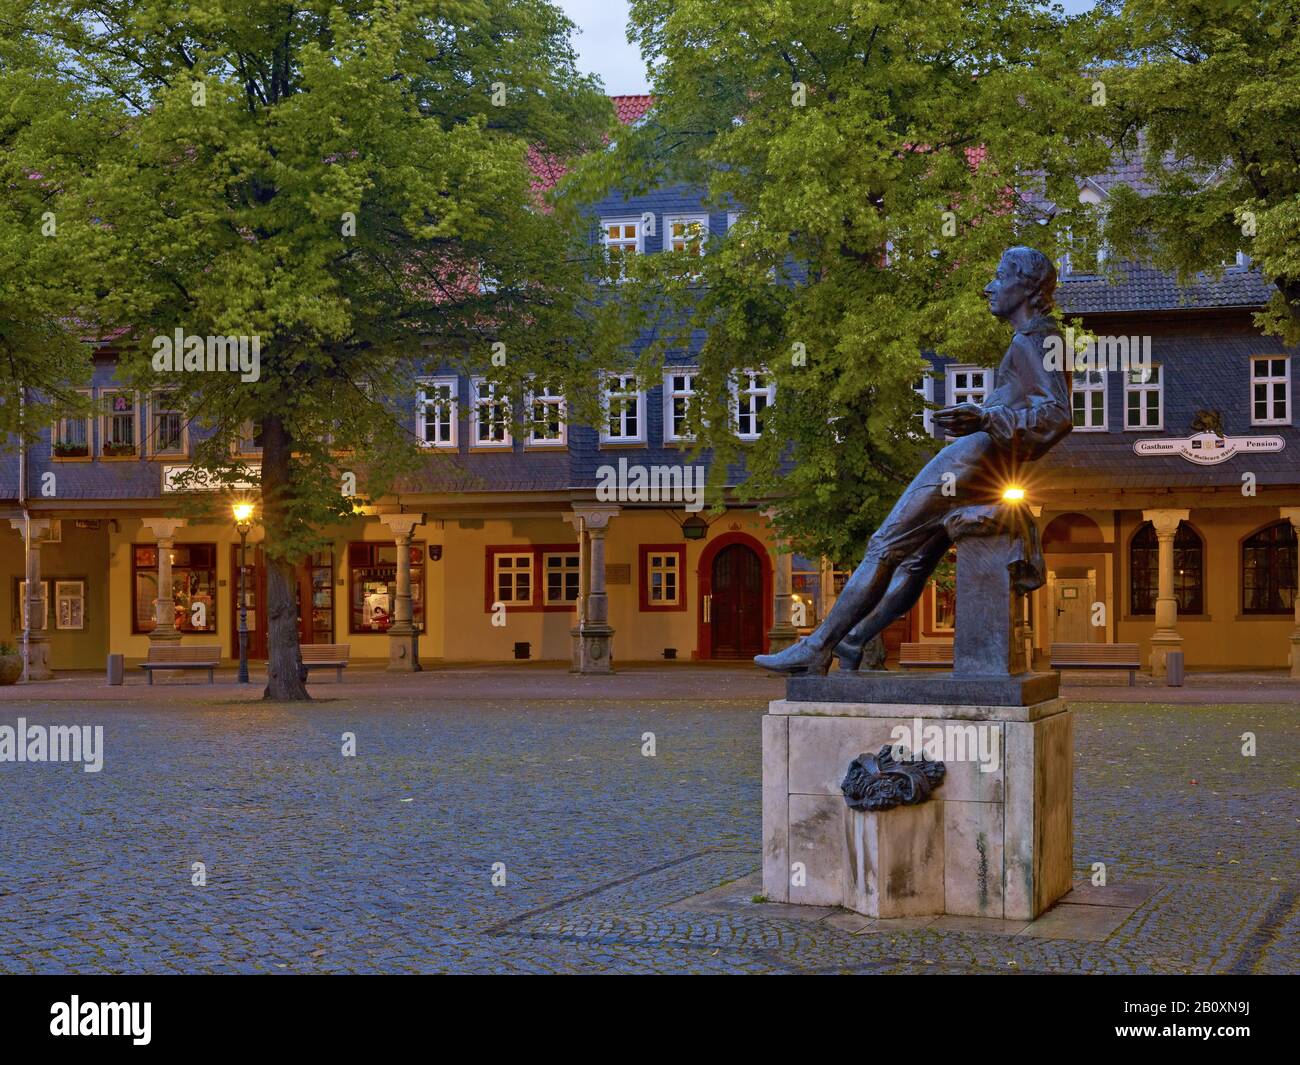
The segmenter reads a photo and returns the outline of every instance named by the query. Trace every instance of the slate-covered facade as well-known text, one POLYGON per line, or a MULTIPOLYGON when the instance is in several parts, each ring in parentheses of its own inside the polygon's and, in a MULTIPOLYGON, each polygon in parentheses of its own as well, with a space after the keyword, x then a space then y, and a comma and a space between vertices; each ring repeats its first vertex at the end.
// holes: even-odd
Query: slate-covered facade
MULTIPOLYGON (((690 385, 691 352, 682 352, 657 379, 636 383, 635 418, 620 422, 620 435, 574 424, 552 441, 482 439, 475 415, 476 382, 463 374, 434 375, 411 383, 412 418, 437 455, 390 500, 329 532, 332 544, 299 569, 300 634, 305 642, 350 644, 354 659, 390 659, 398 570, 408 568, 423 661, 570 660, 579 601, 611 631, 614 661, 746 657, 794 634, 788 619, 811 626, 829 605, 842 574, 827 563, 778 552, 763 503, 732 506, 723 516, 693 515, 680 504, 601 500, 596 493, 600 466, 681 467, 686 457, 672 438, 672 391, 690 385)), ((1145 266, 1064 264, 1058 296, 1064 310, 1098 335, 1149 337, 1157 380, 1133 380, 1119 371, 1075 378, 1076 431, 1038 467, 1029 489, 1043 535, 1050 583, 1031 598, 1032 639, 1041 662, 1054 642, 1138 642, 1145 660, 1182 649, 1189 669, 1286 667, 1297 632, 1295 519, 1300 522, 1300 453, 1294 395, 1295 352, 1260 334, 1250 319, 1269 291, 1245 260, 1187 287, 1145 266), (1253 451, 1250 440, 1280 440, 1278 450, 1253 451), (1138 441, 1176 450, 1141 454, 1138 441)), ((22 456, 10 451, 0 463, 0 638, 16 642, 23 631, 24 530, 31 523, 48 618, 43 636, 53 669, 101 669, 108 652, 142 660, 157 637, 160 561, 169 561, 173 621, 184 644, 219 644, 225 657, 236 655, 237 534, 223 509, 204 517, 167 485, 188 458, 188 443, 157 397, 116 394, 111 352, 96 357, 93 388, 110 409, 83 425, 60 425, 22 456)), ((725 234, 730 213, 702 208, 697 190, 669 187, 632 199, 613 196, 591 208, 594 231, 654 216, 654 234, 632 233, 641 253, 655 253, 673 236, 672 219, 702 220, 710 234, 725 234)), ((951 639, 952 602, 933 585, 916 609, 890 632, 889 643, 951 639)), ((992 369, 956 366, 939 356, 922 392, 940 405, 991 390, 992 369)), ((248 572, 252 657, 264 654, 263 582, 254 527, 248 572)), ((622 120, 634 121, 650 103, 644 96, 615 99, 622 120)), ((743 401, 752 413, 774 397, 756 377, 743 401)), ((1102 198, 1124 169, 1084 186, 1081 195, 1102 198)))

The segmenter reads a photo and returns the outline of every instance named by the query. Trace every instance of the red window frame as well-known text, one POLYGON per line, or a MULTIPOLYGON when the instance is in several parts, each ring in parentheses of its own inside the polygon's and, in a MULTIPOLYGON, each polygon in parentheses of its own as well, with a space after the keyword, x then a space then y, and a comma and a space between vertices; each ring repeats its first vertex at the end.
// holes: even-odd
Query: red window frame
POLYGON ((575 543, 561 544, 506 544, 488 545, 485 549, 484 613, 491 613, 496 599, 496 584, 495 559, 498 554, 531 554, 533 558, 533 577, 530 588, 531 600, 527 605, 505 604, 507 612, 576 612, 577 604, 549 605, 545 603, 543 556, 550 553, 579 554, 579 545, 575 543))

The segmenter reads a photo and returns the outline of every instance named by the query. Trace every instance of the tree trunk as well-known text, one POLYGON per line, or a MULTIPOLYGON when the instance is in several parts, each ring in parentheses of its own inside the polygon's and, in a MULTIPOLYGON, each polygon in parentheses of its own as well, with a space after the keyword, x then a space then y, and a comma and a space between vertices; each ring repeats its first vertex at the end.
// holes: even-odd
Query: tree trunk
POLYGON ((290 520, 291 508, 289 504, 291 442, 280 418, 273 416, 263 420, 263 448, 261 472, 263 517, 267 540, 267 684, 263 698, 275 700, 310 700, 302 671, 296 598, 296 577, 293 562, 274 548, 288 543, 286 523, 290 520))

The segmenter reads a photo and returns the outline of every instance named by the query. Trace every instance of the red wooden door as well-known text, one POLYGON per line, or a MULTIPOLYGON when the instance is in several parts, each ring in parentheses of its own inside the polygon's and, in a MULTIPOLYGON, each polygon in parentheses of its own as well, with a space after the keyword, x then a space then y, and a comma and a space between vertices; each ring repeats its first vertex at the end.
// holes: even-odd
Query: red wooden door
MULTIPOLYGON (((246 550, 245 593, 247 608, 248 640, 248 655, 250 659, 266 659, 267 650, 265 624, 266 582, 266 571, 260 546, 249 546, 246 550)), ((239 565, 240 547, 236 544, 232 546, 231 617, 231 658, 239 659, 239 602, 240 574, 239 565)))
MULTIPOLYGON (((333 567, 330 553, 312 556, 296 569, 295 584, 300 644, 329 643, 333 640, 333 567)), ((267 644, 265 625, 267 596, 265 559, 260 545, 247 548, 246 595, 248 607, 249 659, 265 659, 267 644)), ((234 576, 230 599, 232 606, 232 657, 238 658, 238 617, 239 545, 233 545, 231 571, 234 576)))
POLYGON ((762 651, 764 613, 762 567, 756 552, 742 544, 733 544, 722 549, 713 561, 712 580, 711 620, 713 631, 712 651, 715 658, 748 658, 762 651))

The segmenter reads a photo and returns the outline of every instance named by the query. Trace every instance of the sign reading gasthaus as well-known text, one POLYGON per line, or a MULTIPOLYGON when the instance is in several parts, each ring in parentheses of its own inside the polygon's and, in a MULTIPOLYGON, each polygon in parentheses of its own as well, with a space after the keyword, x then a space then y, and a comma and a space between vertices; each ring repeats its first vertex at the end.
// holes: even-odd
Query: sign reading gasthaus
POLYGON ((1274 436, 1246 437, 1220 436, 1212 432, 1205 432, 1181 439, 1150 439, 1136 441, 1133 446, 1134 453, 1145 456, 1160 455, 1175 455, 1199 465, 1211 465, 1221 463, 1238 454, 1279 452, 1285 447, 1284 438, 1274 436))

